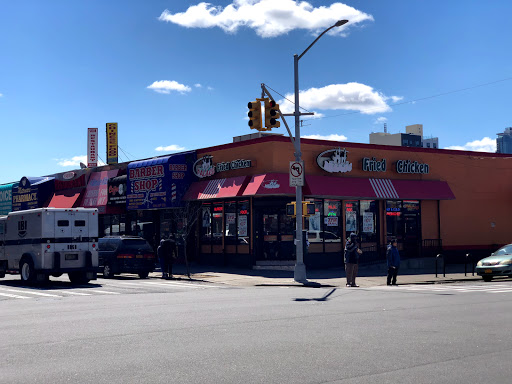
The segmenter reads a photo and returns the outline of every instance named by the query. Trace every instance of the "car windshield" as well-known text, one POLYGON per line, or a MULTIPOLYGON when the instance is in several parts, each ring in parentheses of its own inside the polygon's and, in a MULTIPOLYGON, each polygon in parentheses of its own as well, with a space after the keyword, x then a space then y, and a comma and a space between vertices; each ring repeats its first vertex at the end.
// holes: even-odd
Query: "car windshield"
POLYGON ((507 255, 512 254, 512 243, 511 245, 507 245, 501 248, 496 251, 495 251, 493 255, 496 256, 503 255, 507 255))

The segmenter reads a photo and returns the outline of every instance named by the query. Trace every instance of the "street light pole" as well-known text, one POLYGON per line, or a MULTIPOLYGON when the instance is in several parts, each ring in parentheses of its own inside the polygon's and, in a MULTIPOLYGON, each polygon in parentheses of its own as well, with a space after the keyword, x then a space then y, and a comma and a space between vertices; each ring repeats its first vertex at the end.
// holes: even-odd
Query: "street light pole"
MULTIPOLYGON (((304 263, 303 246, 304 248, 302 235, 303 229, 302 221, 303 215, 302 198, 302 186, 296 186, 296 234, 295 238, 296 252, 296 262, 294 270, 294 280, 301 283, 307 283, 306 268, 304 263)), ((295 109, 294 113, 295 121, 295 160, 300 163, 302 154, 301 152, 300 133, 300 116, 301 116, 299 104, 299 85, 298 64, 301 57, 326 33, 331 29, 346 24, 349 20, 340 20, 332 26, 323 31, 308 47, 301 55, 294 54, 294 83, 295 109)), ((305 173, 305 168, 303 172, 305 173)))

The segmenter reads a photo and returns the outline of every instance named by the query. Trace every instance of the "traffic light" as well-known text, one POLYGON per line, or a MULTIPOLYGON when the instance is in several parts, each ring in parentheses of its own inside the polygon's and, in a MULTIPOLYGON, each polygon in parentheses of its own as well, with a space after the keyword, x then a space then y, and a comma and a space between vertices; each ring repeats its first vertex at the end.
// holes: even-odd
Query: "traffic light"
POLYGON ((271 130, 271 128, 276 128, 280 127, 280 122, 276 120, 280 118, 279 109, 279 105, 274 102, 276 101, 266 98, 265 101, 265 126, 267 130, 271 130))
POLYGON ((289 216, 295 217, 296 215, 296 204, 297 203, 293 202, 286 205, 286 215, 289 216))
POLYGON ((254 101, 248 103, 249 112, 248 113, 249 120, 248 124, 251 129, 255 129, 259 131, 266 130, 266 129, 262 127, 261 105, 259 101, 254 101))
POLYGON ((315 204, 310 202, 302 202, 303 206, 303 216, 310 216, 315 215, 315 204))

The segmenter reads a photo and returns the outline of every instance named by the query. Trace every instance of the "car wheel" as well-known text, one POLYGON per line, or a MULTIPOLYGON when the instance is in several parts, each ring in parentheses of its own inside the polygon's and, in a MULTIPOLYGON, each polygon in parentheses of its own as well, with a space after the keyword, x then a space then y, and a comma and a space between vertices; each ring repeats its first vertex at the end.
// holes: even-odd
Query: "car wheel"
POLYGON ((84 272, 70 272, 69 274, 68 272, 69 280, 74 284, 86 284, 91 280, 86 277, 86 273, 84 272))
POLYGON ((103 267, 103 277, 106 278, 112 278, 114 275, 111 265, 108 263, 106 263, 103 267))
POLYGON ((62 276, 62 273, 52 273, 51 276, 58 278, 58 277, 62 276))
POLYGON ((34 265, 31 259, 29 258, 23 258, 20 262, 19 266, 19 270, 21 278, 21 281, 25 283, 32 283, 35 281, 36 275, 34 269, 34 265))
POLYGON ((485 282, 489 282, 491 281, 493 277, 491 276, 482 276, 482 278, 485 282))
POLYGON ((144 279, 148 277, 149 273, 150 272, 145 271, 143 272, 139 272, 138 274, 141 279, 144 279))

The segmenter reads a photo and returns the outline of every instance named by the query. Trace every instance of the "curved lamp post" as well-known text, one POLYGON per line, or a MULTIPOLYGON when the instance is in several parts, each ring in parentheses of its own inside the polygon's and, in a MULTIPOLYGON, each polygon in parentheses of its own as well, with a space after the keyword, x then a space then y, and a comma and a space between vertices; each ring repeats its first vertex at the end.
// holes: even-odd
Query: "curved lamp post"
MULTIPOLYGON (((324 31, 310 44, 306 50, 299 55, 295 54, 294 57, 294 85, 295 107, 294 115, 295 119, 295 160, 299 162, 301 159, 300 128, 300 118, 301 114, 299 108, 299 91, 298 68, 298 62, 315 43, 326 33, 333 28, 342 26, 348 22, 348 20, 340 20, 324 31)), ((302 219, 302 186, 296 186, 296 236, 295 240, 296 250, 296 264, 294 270, 294 280, 301 283, 306 283, 307 281, 305 264, 303 258, 303 243, 302 234, 303 230, 302 219)))

